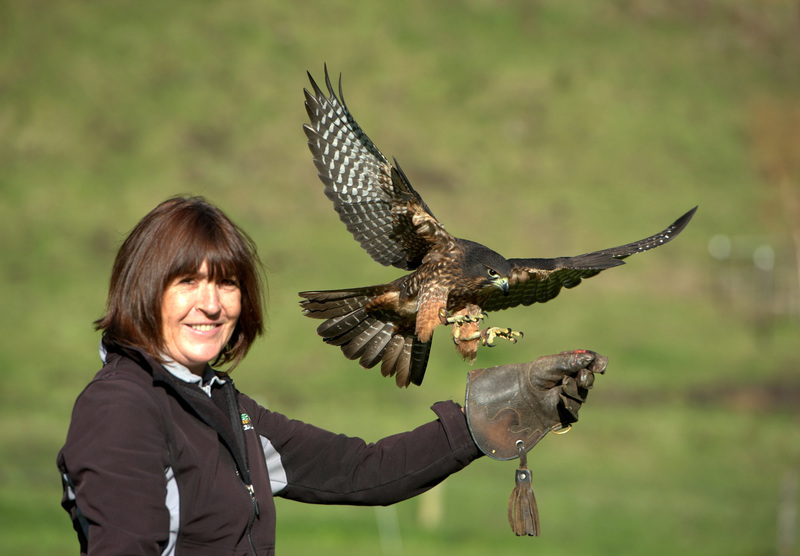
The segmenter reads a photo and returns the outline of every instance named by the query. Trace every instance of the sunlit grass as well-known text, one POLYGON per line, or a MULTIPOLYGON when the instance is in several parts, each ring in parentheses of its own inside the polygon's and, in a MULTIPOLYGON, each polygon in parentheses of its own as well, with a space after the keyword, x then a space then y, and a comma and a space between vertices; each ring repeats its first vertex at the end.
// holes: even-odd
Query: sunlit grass
POLYGON ((726 267, 710 260, 705 246, 713 234, 750 235, 787 250, 786 217, 753 157, 751 133, 771 133, 754 121, 753 99, 793 98, 799 85, 794 3, 535 2, 283 3, 251 2, 18 3, 0 6, 0 281, 5 319, 0 320, 0 358, 6 383, 0 395, 0 548, 3 554, 75 553, 75 536, 59 503, 60 485, 54 461, 65 434, 73 401, 99 367, 91 322, 102 314, 108 274, 116 248, 138 219, 165 197, 181 193, 203 194, 224 208, 257 242, 270 276, 269 332, 234 375, 237 385, 274 410, 371 441, 432 419, 431 402, 462 398, 468 365, 458 359, 444 329, 438 331, 424 387, 401 392, 374 370, 363 370, 320 341, 298 309, 296 291, 385 283, 401 273, 375 265, 350 237, 323 195, 302 134, 305 70, 321 80, 323 63, 342 77, 347 104, 386 156, 396 156, 437 217, 456 235, 480 241, 509 256, 573 255, 654 234, 697 203, 697 217, 676 242, 592 279, 548 304, 492 314, 488 323, 526 331, 522 342, 481 351, 474 367, 522 361, 562 349, 591 348, 611 357, 608 375, 600 378, 575 430, 565 437, 548 437, 531 454, 544 534, 540 539, 513 539, 504 517, 515 463, 477 462, 441 486, 442 524, 429 529, 418 520, 422 498, 388 509, 311 507, 279 501, 279 554, 478 553, 501 551, 559 554, 774 554, 781 481, 800 463, 797 407, 753 395, 766 385, 797 389, 797 316, 788 311, 767 325, 747 274, 744 289, 727 289, 726 267))

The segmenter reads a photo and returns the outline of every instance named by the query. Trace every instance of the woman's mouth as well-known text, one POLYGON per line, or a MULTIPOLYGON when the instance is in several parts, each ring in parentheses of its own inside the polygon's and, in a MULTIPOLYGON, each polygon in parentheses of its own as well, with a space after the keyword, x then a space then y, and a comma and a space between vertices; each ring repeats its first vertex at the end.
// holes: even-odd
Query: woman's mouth
POLYGON ((213 330, 219 325, 215 324, 189 324, 188 326, 194 330, 201 332, 208 332, 213 330))

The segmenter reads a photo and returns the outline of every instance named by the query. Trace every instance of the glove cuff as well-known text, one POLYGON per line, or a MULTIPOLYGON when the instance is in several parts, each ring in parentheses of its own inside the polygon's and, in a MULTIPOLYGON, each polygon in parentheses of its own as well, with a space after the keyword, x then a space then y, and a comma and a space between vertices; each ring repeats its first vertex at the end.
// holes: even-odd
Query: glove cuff
POLYGON ((472 370, 468 374, 466 397, 466 412, 469 429, 473 439, 482 452, 493 459, 508 460, 518 457, 516 444, 519 439, 523 442, 526 450, 530 450, 545 434, 554 428, 560 428, 560 423, 556 422, 549 426, 544 423, 541 406, 531 393, 526 383, 530 364, 524 363, 472 370))

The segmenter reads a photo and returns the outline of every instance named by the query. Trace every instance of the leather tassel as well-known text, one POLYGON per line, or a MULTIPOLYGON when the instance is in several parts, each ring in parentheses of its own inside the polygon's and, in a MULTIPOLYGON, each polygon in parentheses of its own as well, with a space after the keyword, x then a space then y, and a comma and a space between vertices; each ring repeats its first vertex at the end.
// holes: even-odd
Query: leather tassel
POLYGON ((516 484, 510 496, 508 507, 508 519, 514 533, 518 536, 539 536, 540 529, 539 524, 538 509, 532 487, 531 473, 527 466, 527 451, 523 442, 519 439, 516 444, 520 460, 520 464, 515 476, 516 484))

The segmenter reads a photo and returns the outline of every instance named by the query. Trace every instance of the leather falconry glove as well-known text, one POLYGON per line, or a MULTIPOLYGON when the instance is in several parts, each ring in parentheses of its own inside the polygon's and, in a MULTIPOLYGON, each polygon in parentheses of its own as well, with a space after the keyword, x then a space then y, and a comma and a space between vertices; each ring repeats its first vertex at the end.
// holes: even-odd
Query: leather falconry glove
POLYGON ((478 447, 489 457, 499 460, 508 460, 519 457, 520 465, 516 472, 516 486, 512 492, 508 510, 510 524, 515 534, 537 536, 539 532, 538 512, 531 484, 531 474, 527 467, 527 452, 549 432, 567 431, 578 418, 578 412, 593 385, 595 373, 604 374, 609 358, 587 350, 575 350, 541 357, 532 362, 472 370, 468 375, 466 399, 466 413, 470 431, 478 447))

